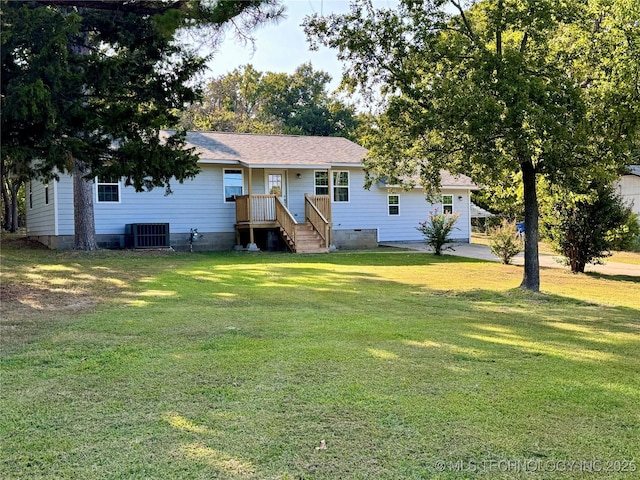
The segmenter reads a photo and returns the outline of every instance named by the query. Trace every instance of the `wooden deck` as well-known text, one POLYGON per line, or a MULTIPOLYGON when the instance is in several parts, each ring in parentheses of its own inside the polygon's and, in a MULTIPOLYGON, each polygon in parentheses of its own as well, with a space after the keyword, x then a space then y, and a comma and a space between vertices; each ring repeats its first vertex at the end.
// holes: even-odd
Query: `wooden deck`
POLYGON ((299 253, 309 253, 328 252, 331 244, 331 204, 329 195, 305 195, 305 222, 299 224, 284 204, 278 195, 261 194, 257 195, 244 195, 236 197, 236 225, 237 243, 240 244, 240 231, 249 229, 250 235, 250 244, 254 244, 254 228, 278 228, 282 237, 292 252, 299 253))

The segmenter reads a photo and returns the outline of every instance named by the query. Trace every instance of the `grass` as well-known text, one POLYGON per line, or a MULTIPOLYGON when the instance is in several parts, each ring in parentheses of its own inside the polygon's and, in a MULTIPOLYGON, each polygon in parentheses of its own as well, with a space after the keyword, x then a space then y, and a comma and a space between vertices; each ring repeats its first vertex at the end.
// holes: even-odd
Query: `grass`
MULTIPOLYGON (((606 264, 611 262, 635 265, 640 265, 640 252, 618 251, 612 251, 610 256, 606 257, 603 259, 606 264)), ((472 244, 489 245, 490 236, 486 234, 477 232, 472 233, 472 244)), ((551 255, 556 256, 558 255, 549 244, 543 242, 539 242, 539 253, 545 255, 551 255)))
POLYGON ((299 256, 284 254, 177 254, 142 252, 56 252, 2 246, 2 341, 0 399, 0 478, 231 478, 236 479, 433 478, 581 478, 581 471, 553 471, 560 462, 599 462, 609 469, 605 478, 626 478, 636 465, 640 431, 640 307, 637 279, 569 274, 556 268, 542 270, 543 294, 527 294, 518 289, 522 268, 453 257, 411 253, 369 253, 299 256), (540 468, 525 474, 505 467, 507 461, 540 468))

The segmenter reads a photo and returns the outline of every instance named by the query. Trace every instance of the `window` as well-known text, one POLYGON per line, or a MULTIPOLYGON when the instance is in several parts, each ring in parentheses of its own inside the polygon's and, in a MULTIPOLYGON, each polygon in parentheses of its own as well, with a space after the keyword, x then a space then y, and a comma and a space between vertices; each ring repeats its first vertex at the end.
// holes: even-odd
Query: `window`
POLYGON ((103 179, 105 180, 96 179, 97 189, 97 203, 119 203, 120 201, 119 193, 120 187, 119 181, 116 179, 103 179))
POLYGON ((282 196, 283 192, 283 174, 277 173, 270 174, 269 173, 267 177, 267 182, 268 190, 269 194, 278 196, 282 196))
POLYGON ((235 197, 243 194, 243 183, 242 170, 224 169, 224 194, 225 202, 235 202, 235 197))
POLYGON ((329 178, 328 171, 314 171, 315 181, 315 195, 329 195, 329 178))
POLYGON ((453 209, 453 195, 442 195, 442 212, 445 214, 452 214, 454 210, 453 209))
POLYGON ((33 207, 33 197, 32 182, 29 182, 29 208, 32 209, 33 207))
POLYGON ((349 171, 333 171, 333 197, 334 202, 349 202, 349 171))
POLYGON ((388 195, 388 215, 399 215, 399 195, 395 194, 392 194, 388 195))
POLYGON ((46 205, 50 204, 49 203, 49 184, 47 183, 45 184, 44 185, 45 204, 46 205))

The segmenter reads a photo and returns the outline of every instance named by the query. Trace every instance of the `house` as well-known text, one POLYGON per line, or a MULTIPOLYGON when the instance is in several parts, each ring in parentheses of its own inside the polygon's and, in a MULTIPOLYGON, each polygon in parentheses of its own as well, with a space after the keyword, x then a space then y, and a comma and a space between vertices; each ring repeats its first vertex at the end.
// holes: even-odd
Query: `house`
MULTIPOLYGON (((94 213, 98 245, 102 247, 147 246, 171 246, 177 249, 189 248, 191 229, 197 229, 201 239, 192 246, 200 250, 259 249, 289 249, 296 252, 325 252, 334 247, 340 249, 375 247, 381 242, 422 241, 422 235, 416 228, 436 206, 443 212, 460 212, 453 238, 461 242, 470 242, 470 191, 477 188, 467 176, 453 176, 443 171, 441 203, 435 206, 428 203, 421 188, 406 191, 380 184, 364 190, 365 174, 361 163, 367 152, 364 148, 344 138, 279 135, 263 135, 196 131, 187 133, 187 144, 197 149, 201 171, 194 179, 172 185, 173 194, 165 196, 163 188, 140 193, 122 183, 96 178, 94 185, 94 213), (137 233, 141 239, 149 233, 151 241, 148 245, 136 240, 137 233)), ((59 180, 44 184, 34 181, 27 187, 27 235, 52 248, 72 248, 74 240, 73 185, 71 176, 61 174, 59 180)))
POLYGON ((628 173, 620 177, 616 184, 617 189, 624 203, 631 206, 632 210, 635 214, 640 215, 640 165, 631 165, 628 169, 628 173))

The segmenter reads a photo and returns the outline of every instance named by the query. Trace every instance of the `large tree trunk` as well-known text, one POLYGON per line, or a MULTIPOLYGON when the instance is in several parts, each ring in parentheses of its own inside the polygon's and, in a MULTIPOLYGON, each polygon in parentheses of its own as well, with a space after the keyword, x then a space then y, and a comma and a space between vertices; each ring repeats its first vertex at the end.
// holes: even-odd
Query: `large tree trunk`
POLYGON ((536 187, 536 175, 535 168, 530 161, 525 161, 521 165, 524 186, 525 236, 524 263, 524 272, 521 288, 537 292, 540 290, 539 262, 538 246, 539 214, 536 187))
MULTIPOLYGON (((74 210, 74 230, 75 234, 74 249, 90 251, 97 249, 94 213, 92 181, 84 177, 89 173, 85 163, 81 160, 77 158, 73 158, 74 210)), ((80 34, 78 43, 70 43, 68 47, 71 53, 78 55, 90 55, 89 42, 89 33, 85 31, 80 34)), ((85 8, 80 8, 78 13, 85 14, 85 8)))
POLYGON ((9 231, 13 222, 12 219, 12 205, 10 197, 8 193, 8 188, 5 182, 2 178, 1 190, 3 203, 4 213, 3 224, 2 226, 5 230, 9 231))
POLYGON ((13 232, 19 231, 19 215, 18 210, 19 200, 18 198, 21 182, 13 180, 9 177, 2 178, 2 195, 4 210, 4 221, 2 226, 6 231, 13 232))
POLYGON ((21 182, 12 181, 10 186, 11 190, 11 219, 10 232, 18 232, 20 227, 19 223, 18 202, 18 198, 21 182))
POLYGON ((97 249, 93 202, 93 194, 92 181, 85 178, 86 170, 84 163, 78 159, 74 159, 73 183, 74 185, 74 218, 75 238, 74 249, 90 251, 97 249))

